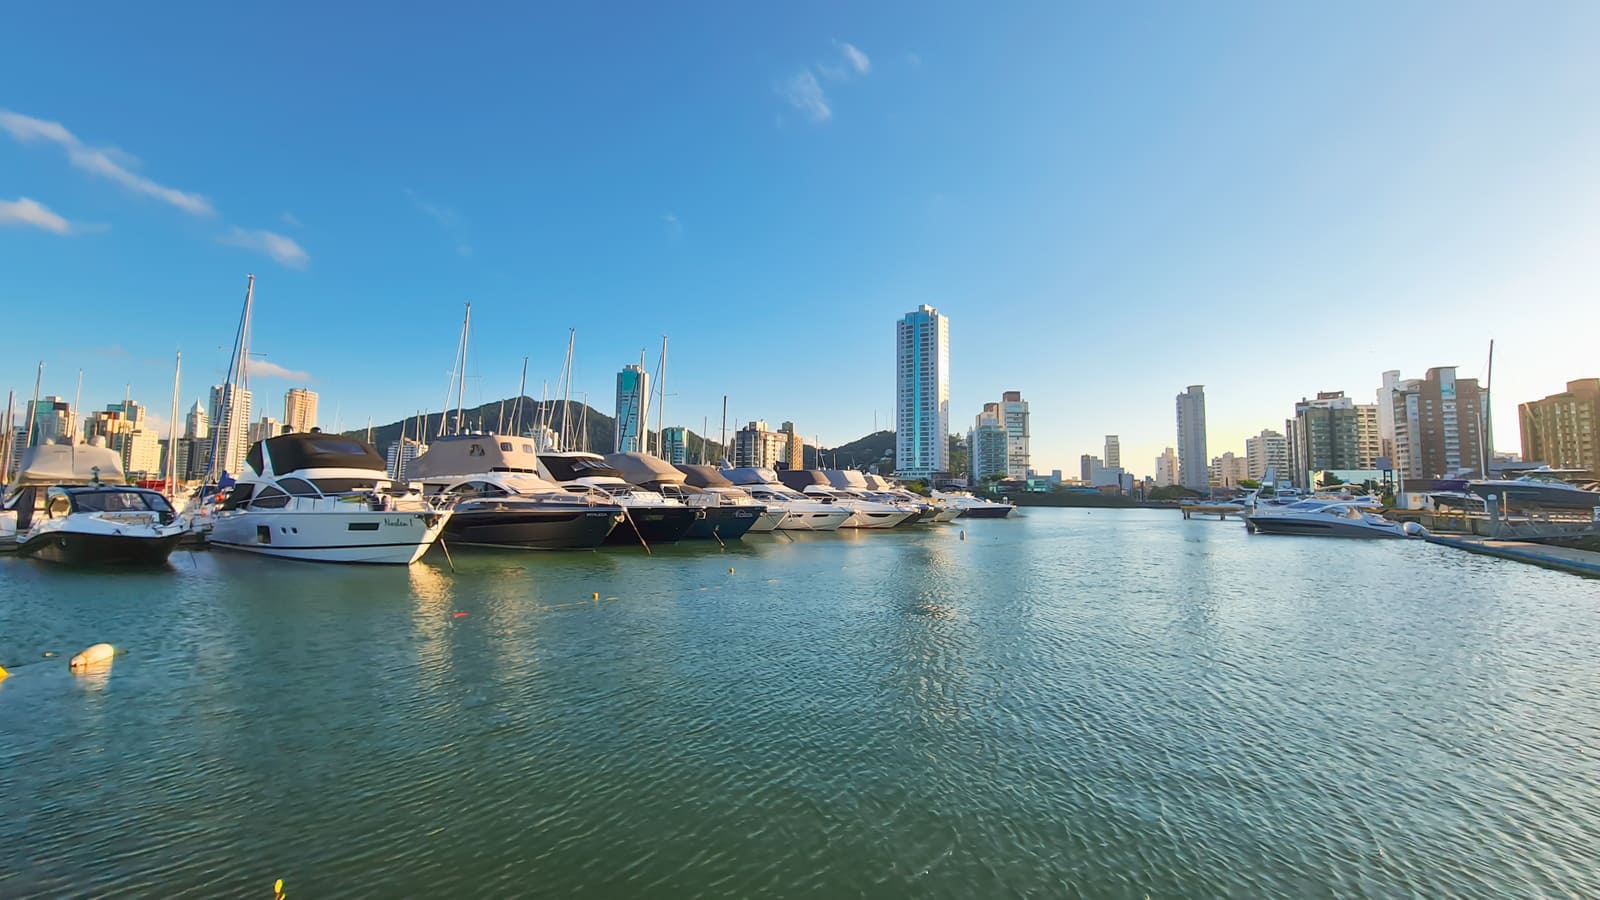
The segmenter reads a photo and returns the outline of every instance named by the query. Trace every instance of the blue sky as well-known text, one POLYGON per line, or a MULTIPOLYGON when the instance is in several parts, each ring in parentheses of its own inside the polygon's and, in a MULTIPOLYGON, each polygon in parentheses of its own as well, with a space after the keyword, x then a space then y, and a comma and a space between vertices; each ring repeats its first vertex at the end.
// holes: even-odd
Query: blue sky
POLYGON ((254 348, 291 377, 255 379, 271 408, 298 382, 320 391, 323 427, 381 422, 443 402, 463 301, 475 306, 468 401, 512 395, 524 355, 532 394, 558 373, 569 327, 577 328, 577 391, 609 410, 616 369, 670 336, 667 418, 697 428, 729 398, 730 419, 789 420, 834 445, 891 417, 894 319, 925 301, 952 317, 952 427, 964 431, 983 402, 1017 388, 1032 402, 1035 468, 1067 468, 1119 432, 1126 464, 1142 474, 1173 437, 1173 396, 1191 382, 1207 385, 1212 454, 1282 422, 1296 398, 1338 388, 1369 402, 1383 370, 1449 365, 1479 376, 1494 337, 1497 444, 1516 450, 1516 404, 1600 371, 1600 4, 1537 4, 1150 5, 1131 12, 1071 4, 742 4, 594 9, 467 4, 172 5, 26 4, 8 12, 0 84, 0 302, 12 344, 0 364, 0 388, 31 393, 36 360, 47 361, 44 392, 71 396, 82 367, 85 408, 119 400, 124 388, 165 416, 174 350, 184 351, 186 405, 222 376, 247 272, 258 276, 254 348))

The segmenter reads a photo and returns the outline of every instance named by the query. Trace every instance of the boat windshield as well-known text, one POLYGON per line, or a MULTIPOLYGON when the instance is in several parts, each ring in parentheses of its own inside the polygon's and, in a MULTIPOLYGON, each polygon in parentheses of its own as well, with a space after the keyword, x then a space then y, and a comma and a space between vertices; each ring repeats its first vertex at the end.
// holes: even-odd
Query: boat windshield
POLYGON ((122 512, 127 511, 144 512, 148 511, 161 512, 171 512, 172 508, 165 498, 153 492, 128 490, 96 490, 71 493, 73 512, 122 512))
POLYGON ((375 489, 376 485, 375 480, 362 478, 318 478, 310 480, 322 494, 329 497, 345 494, 370 491, 375 489))

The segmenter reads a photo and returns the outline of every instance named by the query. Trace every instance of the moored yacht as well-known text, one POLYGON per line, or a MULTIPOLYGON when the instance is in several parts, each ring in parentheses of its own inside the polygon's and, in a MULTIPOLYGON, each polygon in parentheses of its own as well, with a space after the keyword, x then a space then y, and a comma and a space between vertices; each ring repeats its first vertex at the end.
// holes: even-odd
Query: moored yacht
POLYGON ((812 499, 783 485, 773 469, 753 467, 740 467, 720 470, 720 475, 770 509, 780 509, 785 513, 777 528, 786 531, 836 531, 852 516, 850 510, 812 499))
POLYGON ((586 549, 600 546, 624 518, 621 507, 594 494, 573 494, 539 477, 537 453, 532 438, 491 434, 464 434, 433 439, 427 451, 407 464, 406 476, 422 485, 424 496, 447 503, 453 511, 441 537, 448 545, 524 549, 586 549))
POLYGON ((256 443, 247 454, 247 468, 214 515, 208 542, 213 546, 282 558, 323 562, 409 564, 418 558, 439 538, 452 512, 432 507, 416 489, 392 487, 383 460, 371 446, 353 439, 314 431, 281 435, 256 443))
POLYGON ((704 494, 719 497, 719 503, 737 505, 753 504, 762 510, 755 523, 750 529, 750 533, 769 533, 778 529, 787 517, 787 511, 776 506, 763 504, 753 498, 751 494, 724 477, 716 467, 707 465, 675 464, 675 468, 685 475, 685 489, 695 489, 704 494))
POLYGON ((31 447, 21 462, 17 487, 6 503, 6 542, 21 556, 74 565, 163 564, 185 532, 168 501, 157 491, 123 485, 120 455, 106 447, 84 444, 50 444, 31 447))
POLYGON ((765 511, 765 507, 747 496, 743 498, 707 491, 687 485, 687 475, 666 461, 645 453, 613 453, 605 457, 606 463, 618 471, 624 480, 638 487, 659 493, 665 498, 677 500, 702 513, 685 535, 685 539, 738 539, 755 526, 765 511))
POLYGON ((632 486, 598 454, 580 451, 544 451, 537 454, 541 477, 553 482, 566 491, 581 495, 592 493, 601 499, 616 503, 624 510, 624 521, 608 536, 607 543, 634 543, 642 540, 645 544, 671 543, 683 539, 702 512, 677 500, 669 500, 659 493, 632 486))
POLYGON ((1013 510, 1015 505, 980 498, 968 493, 934 491, 933 497, 957 507, 960 511, 959 518, 1006 518, 1013 510))
POLYGON ((1315 500, 1305 500, 1288 506, 1277 508, 1270 514, 1262 515, 1255 513, 1247 514, 1247 524, 1252 532, 1263 534, 1300 535, 1357 538, 1406 538, 1407 533, 1401 524, 1384 518, 1367 505, 1347 502, 1326 502, 1315 500))
POLYGON ((1510 511, 1526 511, 1548 509, 1589 511, 1600 507, 1600 491, 1585 488, 1564 480, 1561 474, 1579 474, 1544 468, 1523 471, 1516 478, 1470 481, 1465 486, 1465 492, 1484 500, 1491 495, 1497 496, 1503 509, 1510 511))
POLYGON ((860 498, 833 488, 827 476, 819 470, 785 470, 777 474, 784 485, 801 493, 808 498, 831 504, 850 511, 850 515, 840 527, 863 529, 888 529, 899 525, 917 513, 899 506, 860 498))
POLYGON ((888 505, 909 513, 903 524, 933 521, 935 511, 931 505, 923 502, 907 491, 903 496, 899 493, 881 489, 869 482, 867 474, 853 470, 822 470, 822 474, 828 479, 830 487, 837 493, 845 494, 858 500, 888 505))

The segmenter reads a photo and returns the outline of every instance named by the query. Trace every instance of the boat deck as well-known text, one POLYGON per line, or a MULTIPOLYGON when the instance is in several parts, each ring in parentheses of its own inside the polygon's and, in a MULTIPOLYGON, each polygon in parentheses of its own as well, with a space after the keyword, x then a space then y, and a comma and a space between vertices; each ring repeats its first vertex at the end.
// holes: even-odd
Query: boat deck
POLYGON ((1600 553, 1577 549, 1520 541, 1470 537, 1452 537, 1428 535, 1429 542, 1475 553, 1528 563, 1593 578, 1600 578, 1600 553))

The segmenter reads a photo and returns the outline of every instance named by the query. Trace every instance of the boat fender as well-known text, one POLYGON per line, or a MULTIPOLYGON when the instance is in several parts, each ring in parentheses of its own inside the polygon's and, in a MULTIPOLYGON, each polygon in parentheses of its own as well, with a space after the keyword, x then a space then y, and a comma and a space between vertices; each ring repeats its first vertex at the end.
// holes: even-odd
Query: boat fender
POLYGON ((1428 537, 1428 530, 1419 522, 1406 522, 1402 529, 1407 536, 1416 537, 1428 537))
POLYGON ((90 646, 70 659, 69 664, 69 670, 85 669, 99 663, 110 661, 116 652, 115 648, 107 642, 90 646))

